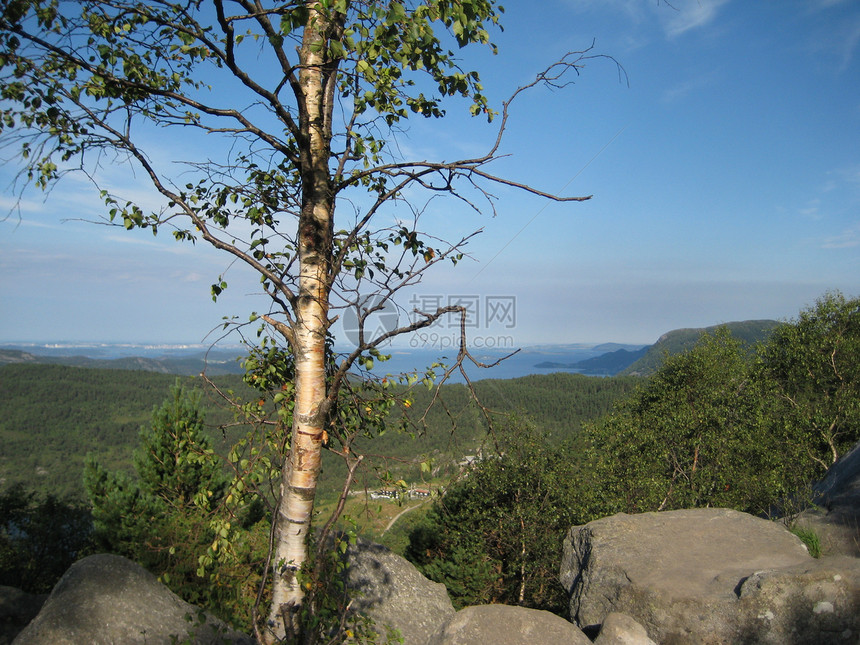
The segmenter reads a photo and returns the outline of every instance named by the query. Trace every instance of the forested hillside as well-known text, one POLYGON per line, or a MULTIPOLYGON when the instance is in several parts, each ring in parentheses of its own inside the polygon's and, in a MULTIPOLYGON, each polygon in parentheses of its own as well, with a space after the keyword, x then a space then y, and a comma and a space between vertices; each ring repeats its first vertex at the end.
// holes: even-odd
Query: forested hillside
MULTIPOLYGON (((5 488, 19 482, 30 488, 62 494, 80 494, 84 457, 91 452, 108 468, 130 471, 131 453, 138 444, 140 428, 149 423, 152 412, 163 400, 178 377, 154 372, 97 369, 41 364, 9 364, 0 366, 0 441, 4 447, 0 459, 0 480, 5 488)), ((384 464, 400 477, 411 479, 421 476, 417 461, 429 459, 439 474, 464 454, 474 454, 487 438, 487 419, 471 401, 465 385, 444 385, 438 403, 424 416, 432 392, 421 384, 409 393, 412 405, 406 410, 414 436, 392 431, 362 446, 380 458, 370 459, 360 482, 370 486, 378 485, 377 468, 384 464)), ((531 423, 547 436, 561 439, 574 436, 584 422, 610 410, 614 402, 631 392, 638 380, 632 377, 603 379, 567 374, 553 374, 516 379, 479 381, 475 388, 483 405, 494 412, 491 417, 496 424, 506 424, 506 415, 513 414, 522 422, 531 423)), ((225 455, 229 445, 245 431, 241 426, 232 426, 225 433, 218 426, 233 420, 233 413, 223 408, 223 402, 198 377, 182 377, 183 384, 203 389, 207 429, 218 451, 225 455)), ((342 465, 339 460, 327 458, 321 490, 334 493, 342 465)), ((223 375, 214 380, 220 387, 237 390, 245 387, 239 376, 223 375)))
MULTIPOLYGON (((193 372, 203 358, 195 357, 187 361, 125 358, 109 362, 75 357, 43 357, 4 349, 0 358, 0 440, 4 446, 0 460, 0 487, 20 482, 32 489, 79 495, 84 456, 93 452, 106 467, 129 470, 131 454, 138 441, 139 431, 176 381, 175 371, 193 372), (50 363, 55 360, 77 366, 50 363)), ((531 424, 552 441, 574 438, 584 423, 610 411, 614 403, 630 394, 643 375, 653 374, 666 356, 689 350, 704 333, 712 333, 717 327, 702 329, 681 329, 667 333, 621 376, 603 379, 562 372, 504 380, 490 379, 476 382, 476 392, 494 424, 506 424, 511 415, 520 423, 531 424)), ((421 477, 419 462, 431 463, 434 475, 445 475, 463 455, 476 453, 488 439, 489 420, 472 401, 465 385, 444 385, 437 403, 425 414, 432 393, 421 385, 409 391, 413 406, 394 411, 393 422, 403 413, 409 417, 412 434, 387 433, 370 442, 359 442, 358 447, 376 455, 358 475, 358 483, 370 487, 378 485, 380 471, 410 481, 421 477)), ((225 455, 230 445, 247 430, 241 426, 231 426, 227 433, 218 428, 234 418, 221 399, 210 391, 203 398, 208 429, 218 451, 225 455)), ((773 320, 735 322, 725 325, 736 339, 751 345, 766 338, 778 323, 773 320)), ((326 473, 319 486, 323 495, 333 495, 347 467, 339 460, 323 454, 326 473)), ((250 394, 239 375, 224 374, 213 377, 220 387, 250 394)), ((199 377, 183 376, 183 382, 206 391, 210 389, 199 377)))
MULTIPOLYGON (((109 468, 129 470, 131 453, 137 444, 139 432, 178 377, 166 371, 194 371, 198 358, 190 359, 187 365, 150 359, 127 358, 114 361, 37 356, 5 349, 0 359, 0 439, 4 447, 0 461, 0 485, 7 486, 20 482, 32 489, 79 495, 84 456, 92 452, 109 468), (79 366, 50 363, 55 360, 79 366)), ((529 376, 510 380, 490 379, 476 382, 476 393, 495 424, 505 424, 510 414, 520 423, 531 424, 553 442, 575 437, 582 424, 610 411, 614 403, 631 393, 643 375, 652 374, 666 356, 690 349, 705 332, 712 333, 717 327, 669 331, 621 376, 605 379, 565 373, 529 376)), ((394 412, 396 418, 402 413, 409 417, 413 435, 392 432, 358 446, 376 455, 358 475, 358 483, 371 487, 377 485, 380 470, 410 481, 420 477, 419 462, 431 463, 435 474, 446 474, 461 456, 477 452, 488 438, 488 420, 471 400, 465 385, 444 385, 438 403, 424 415, 432 393, 421 385, 410 392, 414 405, 394 412)), ((233 413, 225 409, 223 400, 210 391, 203 399, 209 433, 222 455, 246 429, 235 425, 226 433, 218 428, 233 419, 233 413)), ((778 323, 765 320, 727 324, 733 336, 750 345, 767 337, 778 323)), ((326 472, 319 486, 324 495, 332 495, 346 468, 341 461, 324 454, 326 472)), ((214 377, 220 387, 247 392, 239 375, 224 374, 214 377)), ((209 387, 198 377, 184 376, 182 381, 205 390, 209 387)))
POLYGON ((752 348, 757 343, 767 341, 773 331, 780 323, 774 320, 749 320, 747 321, 733 322, 702 328, 687 328, 674 330, 662 335, 655 344, 648 348, 644 355, 619 373, 623 375, 640 376, 647 376, 656 372, 662 364, 666 356, 675 355, 692 349, 703 335, 715 333, 718 328, 726 328, 735 339, 752 348))
MULTIPOLYGON (((40 364, 10 364, 0 366, 0 442, 3 448, 0 458, 0 479, 5 487, 20 482, 33 489, 48 491, 61 495, 80 493, 84 457, 89 453, 97 454, 103 463, 113 468, 130 470, 131 451, 137 445, 140 428, 149 421, 153 409, 160 404, 177 378, 173 375, 149 372, 96 369, 40 364)), ((215 424, 227 418, 210 405, 210 423, 215 424)), ((240 377, 233 377, 224 383, 237 388, 241 383, 240 377)), ((188 383, 200 383, 199 379, 187 378, 188 383)))
POLYGON ((570 596, 556 583, 563 534, 572 526, 621 512, 629 514, 699 507, 730 508, 790 523, 815 498, 811 484, 860 440, 860 303, 835 292, 826 294, 794 320, 772 328, 768 321, 748 323, 745 329, 682 330, 663 339, 670 348, 697 338, 690 350, 666 356, 654 373, 611 413, 585 425, 575 444, 552 445, 527 430, 502 434, 503 449, 498 457, 476 461, 464 477, 452 483, 423 517, 414 518, 404 552, 429 578, 445 584, 456 606, 492 603, 522 604, 565 614, 570 596), (768 341, 751 345, 762 330, 769 331, 768 341))
POLYGON ((165 374, 196 375, 205 370, 208 375, 235 374, 242 373, 239 353, 222 350, 203 352, 182 356, 163 356, 155 358, 151 357, 133 356, 112 359, 94 358, 76 355, 72 356, 36 354, 16 349, 0 348, 0 364, 33 364, 40 363, 100 369, 123 370, 140 370, 165 374))

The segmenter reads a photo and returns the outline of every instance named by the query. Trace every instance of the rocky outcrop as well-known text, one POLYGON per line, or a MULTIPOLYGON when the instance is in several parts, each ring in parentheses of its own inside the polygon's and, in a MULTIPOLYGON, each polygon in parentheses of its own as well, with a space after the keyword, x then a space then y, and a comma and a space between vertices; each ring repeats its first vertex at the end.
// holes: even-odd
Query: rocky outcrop
POLYGON ((844 455, 829 469, 825 478, 814 487, 819 496, 819 502, 829 509, 855 516, 860 515, 860 442, 858 442, 853 449, 844 455))
POLYGON ((550 612, 503 605, 484 605, 465 608, 459 611, 447 621, 430 641, 428 645, 470 645, 481 644, 504 645, 590 645, 590 640, 576 627, 567 621, 550 612))
POLYGON ((352 606, 372 618, 383 643, 385 638, 385 626, 398 631, 405 645, 426 645, 441 624, 454 614, 454 609, 444 584, 429 581, 409 562, 380 545, 361 540, 348 548, 348 585, 353 594, 352 606))
POLYGON ((109 645, 121 643, 127 645, 185 642, 193 645, 252 644, 252 639, 231 631, 222 623, 182 600, 157 581, 156 577, 138 565, 122 557, 103 554, 84 558, 73 565, 59 581, 37 616, 14 640, 14 645, 109 645))
MULTIPOLYGON (((596 645, 672 645, 676 643, 762 643, 780 645, 859 643, 860 639, 860 559, 842 556, 811 559, 801 541, 779 524, 727 509, 699 509, 635 515, 621 514, 571 528, 565 540, 560 580, 570 593, 570 616, 574 624, 547 612, 501 605, 469 607, 456 613, 443 585, 426 580, 409 562, 377 544, 361 541, 348 548, 346 577, 352 608, 370 617, 381 641, 398 634, 406 645, 452 645, 486 643, 497 645, 543 644, 588 645, 591 636, 596 645)), ((223 624, 178 598, 138 565, 118 556, 98 555, 77 562, 60 580, 39 614, 14 641, 14 645, 99 643, 252 643, 249 637, 228 630, 223 624)), ((0 587, 0 620, 12 629, 35 613, 43 599, 0 587)), ((833 492, 830 500, 844 499, 833 492)))
MULTIPOLYGON (((129 644, 190 643, 196 645, 253 643, 247 636, 230 631, 221 623, 181 600, 138 565, 119 556, 99 555, 80 560, 60 580, 40 613, 14 641, 15 645, 129 644)), ((444 585, 428 580, 408 561, 377 544, 361 540, 347 550, 347 584, 352 596, 351 608, 370 617, 382 643, 390 636, 400 636, 404 645, 452 645, 485 642, 497 645, 542 644, 589 645, 590 641, 576 626, 549 612, 499 605, 471 607, 455 613, 444 585)))
POLYGON ((785 569, 757 572, 742 582, 739 592, 739 638, 736 642, 783 644, 787 643, 832 645, 839 643, 860 643, 860 561, 854 558, 836 557, 818 559, 810 563, 785 569))
POLYGON ((825 478, 814 486, 813 491, 815 504, 810 508, 802 512, 794 521, 795 525, 813 530, 819 539, 822 552, 826 555, 843 555, 860 558, 860 442, 855 447, 830 468, 825 478))
POLYGON ((650 638, 663 645, 675 643, 856 643, 860 634, 860 563, 853 558, 816 560, 810 557, 801 541, 779 524, 727 509, 697 509, 635 515, 620 514, 572 528, 566 537, 560 577, 571 596, 570 617, 584 629, 597 627, 612 612, 628 613, 645 627, 650 638))

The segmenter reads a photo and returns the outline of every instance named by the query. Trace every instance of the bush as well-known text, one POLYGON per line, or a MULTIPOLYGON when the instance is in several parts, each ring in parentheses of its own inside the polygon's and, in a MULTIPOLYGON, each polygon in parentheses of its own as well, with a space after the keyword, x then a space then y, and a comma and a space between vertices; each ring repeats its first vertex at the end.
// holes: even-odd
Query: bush
POLYGON ((461 480, 451 485, 442 498, 435 502, 424 521, 411 532, 405 555, 429 578, 445 584, 456 607, 488 603, 501 603, 546 609, 562 614, 566 609, 564 593, 557 579, 563 534, 570 526, 581 520, 575 510, 577 503, 574 487, 577 481, 572 454, 566 446, 550 446, 535 429, 515 427, 503 432, 499 442, 500 454, 486 455, 465 472, 461 480))

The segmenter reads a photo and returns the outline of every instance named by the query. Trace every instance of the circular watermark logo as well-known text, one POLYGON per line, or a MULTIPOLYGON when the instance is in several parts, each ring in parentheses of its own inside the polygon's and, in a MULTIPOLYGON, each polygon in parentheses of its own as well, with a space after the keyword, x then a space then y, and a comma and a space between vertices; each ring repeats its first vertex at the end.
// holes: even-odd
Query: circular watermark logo
POLYGON ((399 317, 397 309, 390 299, 385 299, 381 296, 376 296, 366 301, 363 305, 356 304, 345 311, 343 317, 343 327, 346 338, 358 348, 360 341, 360 328, 359 313, 370 312, 364 319, 364 336, 365 342, 369 342, 376 338, 397 328, 399 317))

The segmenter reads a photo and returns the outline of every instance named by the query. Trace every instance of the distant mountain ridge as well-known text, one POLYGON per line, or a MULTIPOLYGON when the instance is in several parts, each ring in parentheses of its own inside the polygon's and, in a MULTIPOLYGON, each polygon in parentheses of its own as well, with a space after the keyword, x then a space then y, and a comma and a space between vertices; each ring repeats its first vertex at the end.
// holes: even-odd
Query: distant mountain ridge
POLYGON ((728 328, 732 336, 751 346, 767 340, 774 329, 782 323, 775 320, 763 319, 732 322, 701 328, 684 328, 673 330, 662 335, 655 344, 650 346, 640 358, 622 370, 617 374, 631 376, 647 376, 654 373, 659 368, 667 354, 672 355, 691 349, 704 333, 712 334, 718 329, 722 327, 728 328))
MULTIPOLYGON (((625 347, 618 349, 608 349, 602 354, 578 361, 572 362, 545 361, 534 365, 539 369, 549 371, 571 371, 590 376, 613 376, 629 366, 641 357, 651 346, 645 346, 638 349, 629 349, 625 347)), ((595 350, 605 347, 617 346, 617 344, 608 343, 602 346, 595 346, 595 350)))
POLYGON ((93 358, 85 356, 63 356, 35 354, 21 350, 0 348, 0 364, 52 364, 76 367, 124 370, 134 370, 179 375, 198 375, 205 370, 210 375, 241 374, 242 370, 236 356, 220 355, 207 357, 204 353, 179 356, 164 356, 155 358, 136 356, 113 358, 93 358))
POLYGON ((605 353, 575 362, 544 361, 535 365, 539 369, 549 371, 573 371, 592 376, 647 376, 654 373, 661 365, 665 356, 690 350, 704 333, 713 334, 719 327, 727 327, 734 337, 749 345, 766 340, 775 327, 779 325, 778 321, 765 319, 730 322, 703 328, 682 328, 663 333, 655 344, 643 346, 637 349, 615 343, 607 343, 595 346, 593 350, 605 350, 605 353))
MULTIPOLYGON (((774 320, 750 320, 720 324, 704 328, 681 328, 662 334, 655 344, 643 346, 608 342, 592 346, 578 344, 546 345, 543 350, 555 348, 556 352, 545 351, 547 360, 535 364, 528 361, 528 351, 522 353, 523 365, 504 378, 515 378, 523 375, 558 371, 575 372, 590 376, 611 376, 618 375, 641 376, 650 375, 658 369, 665 355, 678 353, 691 348, 704 333, 713 333, 718 327, 727 326, 733 336, 750 345, 766 339, 779 322, 774 320), (583 353, 590 357, 582 359, 583 353)), ((208 375, 242 374, 239 358, 243 351, 241 347, 227 350, 218 348, 208 351, 184 347, 171 353, 169 348, 149 347, 140 350, 148 356, 125 355, 118 357, 98 358, 74 354, 78 348, 72 345, 56 349, 58 354, 53 354, 50 347, 43 346, 31 351, 12 345, 0 349, 0 364, 37 363, 79 367, 145 371, 178 375, 197 375, 205 370, 208 375)), ((488 373, 477 378, 499 378, 494 374, 488 373)), ((533 348, 537 360, 541 348, 533 348)))
POLYGON ((637 361, 649 351, 650 345, 637 350, 618 349, 599 356, 578 362, 575 366, 584 372, 590 374, 611 376, 617 374, 637 361))

